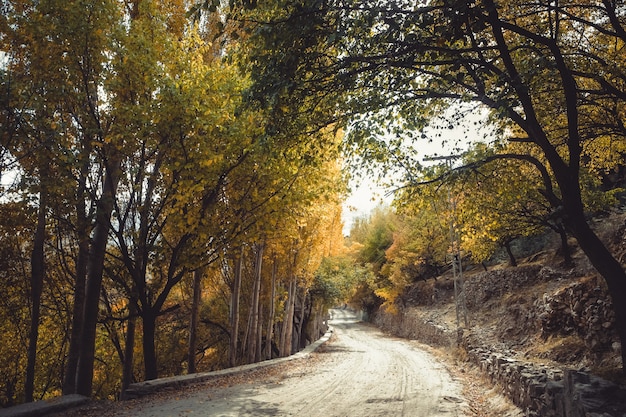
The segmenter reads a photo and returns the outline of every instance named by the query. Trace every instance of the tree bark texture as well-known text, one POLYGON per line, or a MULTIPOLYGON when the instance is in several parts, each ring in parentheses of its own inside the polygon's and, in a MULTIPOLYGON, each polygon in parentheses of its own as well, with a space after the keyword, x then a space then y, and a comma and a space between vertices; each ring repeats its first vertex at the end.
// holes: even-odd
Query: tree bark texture
POLYGON ((264 245, 259 243, 255 248, 255 262, 253 288, 250 310, 251 310, 251 319, 249 327, 248 348, 247 347, 248 357, 248 363, 252 363, 256 362, 259 324, 259 307, 261 283, 262 271, 262 261, 264 245))
POLYGON ((157 312, 152 308, 145 308, 141 315, 142 319, 142 329, 143 331, 142 336, 143 348, 145 380, 152 380, 158 378, 158 374, 155 339, 156 331, 157 312))
POLYGON ((83 309, 84 315, 83 327, 81 333, 81 346, 76 375, 76 393, 90 397, 92 393, 93 374, 95 355, 96 328, 99 310, 100 293, 101 289, 105 256, 111 217, 113 209, 115 196, 120 173, 120 159, 116 156, 106 171, 102 194, 96 212, 96 221, 93 240, 90 249, 88 270, 85 291, 85 300, 83 309))
POLYGON ((85 288, 89 255, 89 234, 90 227, 86 209, 86 184, 90 163, 88 156, 91 146, 87 145, 86 149, 82 153, 83 162, 81 166, 80 176, 78 180, 77 197, 76 204, 77 226, 78 253, 77 253, 72 312, 72 323, 69 346, 62 391, 64 395, 76 393, 76 373, 80 352, 81 334, 83 323, 85 288))
POLYGON ((510 241, 506 241, 503 245, 509 258, 509 266, 513 267, 517 267, 519 265, 518 264, 512 250, 511 246, 510 241))
POLYGON ((235 268, 231 295, 230 318, 230 332, 229 355, 229 363, 231 367, 236 366, 237 362, 239 323, 239 302, 241 286, 241 280, 243 264, 243 258, 244 250, 242 245, 238 259, 235 262, 235 268))
POLYGON ((276 287, 277 269, 277 260, 275 256, 274 256, 272 268, 271 285, 269 305, 268 323, 267 323, 265 351, 263 357, 268 360, 272 358, 272 344, 274 324, 275 308, 276 287))
POLYGON ((31 294, 31 316, 27 356, 27 362, 25 378, 25 401, 31 403, 34 399, 35 370, 37 351, 37 345, 39 333, 39 326, 41 306, 41 300, 45 271, 45 257, 44 250, 46 225, 47 196, 43 186, 40 194, 37 224, 33 243, 33 247, 31 255, 31 286, 30 290, 31 294))
POLYGON ((200 269, 196 269, 193 273, 193 297, 190 315, 189 333, 188 352, 188 365, 187 373, 191 374, 196 372, 196 362, 195 358, 196 354, 197 334, 197 329, 199 308, 201 301, 202 290, 201 285, 201 281, 203 273, 200 269))
POLYGON ((126 395, 126 390, 133 381, 134 353, 135 338, 137 314, 137 310, 132 301, 131 300, 129 311, 129 319, 127 324, 124 353, 123 372, 122 376, 121 399, 124 400, 126 395))
POLYGON ((289 356, 292 352, 292 343, 293 325, 295 304, 296 292, 296 280, 295 276, 292 276, 289 286, 287 302, 285 306, 285 316, 283 322, 283 329, 281 335, 281 341, 280 356, 283 357, 289 356))

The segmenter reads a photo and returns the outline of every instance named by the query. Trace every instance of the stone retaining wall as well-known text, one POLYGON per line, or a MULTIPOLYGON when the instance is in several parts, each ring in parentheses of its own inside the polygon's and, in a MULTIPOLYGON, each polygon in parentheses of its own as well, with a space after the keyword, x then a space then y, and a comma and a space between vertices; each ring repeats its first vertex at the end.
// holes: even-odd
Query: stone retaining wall
POLYGON ((468 354, 469 360, 480 367, 484 374, 488 376, 492 382, 502 388, 504 394, 515 404, 523 410, 527 417, 559 417, 626 416, 626 391, 620 390, 617 385, 588 373, 569 369, 560 369, 517 360, 504 354, 491 352, 489 349, 464 346, 468 354))
MULTIPOLYGON (((503 393, 529 417, 626 417, 626 391, 620 389, 617 385, 588 373, 574 370, 554 368, 515 359, 513 352, 496 352, 493 347, 472 346, 469 336, 461 337, 460 346, 467 352, 469 361, 478 366, 491 381, 502 389, 503 393)), ((457 338, 455 332, 434 323, 421 320, 415 312, 393 314, 379 312, 374 321, 379 326, 397 336, 420 340, 425 343, 446 347, 457 347, 457 338)))
POLYGON ((419 340, 424 343, 434 346, 443 347, 452 346, 456 344, 456 338, 453 332, 449 329, 432 321, 424 321, 419 315, 412 311, 402 313, 394 314, 383 312, 378 312, 373 319, 374 324, 380 328, 399 337, 410 339, 419 340))
POLYGON ((614 325, 615 317, 610 297, 604 281, 597 276, 593 276, 573 283, 550 295, 545 294, 542 299, 537 301, 535 306, 541 326, 541 337, 546 338, 555 335, 577 334, 583 339, 588 351, 593 355, 599 357, 610 351, 619 352, 620 347, 618 335, 614 325))

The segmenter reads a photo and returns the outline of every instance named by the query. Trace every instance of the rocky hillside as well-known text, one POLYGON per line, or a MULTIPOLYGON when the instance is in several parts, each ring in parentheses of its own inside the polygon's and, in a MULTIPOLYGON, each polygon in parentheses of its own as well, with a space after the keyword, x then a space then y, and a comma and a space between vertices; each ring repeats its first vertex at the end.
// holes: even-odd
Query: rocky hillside
MULTIPOLYGON (((572 385, 578 384, 581 377, 572 374, 571 370, 584 373, 583 381, 598 376, 614 382, 609 391, 626 387, 626 382, 619 372, 621 347, 614 326, 614 318, 609 297, 604 283, 572 241, 575 265, 565 268, 556 252, 556 246, 546 246, 521 261, 518 267, 508 267, 504 264, 491 265, 486 272, 481 266, 465 265, 464 281, 468 323, 466 327, 462 313, 458 317, 454 299, 454 282, 450 271, 434 280, 414 283, 403 296, 398 306, 399 314, 380 312, 375 319, 380 326, 400 336, 417 339, 433 345, 446 346, 462 346, 468 356, 487 363, 478 364, 494 379, 504 379, 498 381, 513 400, 525 410, 527 415, 563 415, 553 409, 547 410, 540 402, 555 402, 546 391, 546 384, 565 379, 572 385), (528 381, 524 383, 522 375, 527 373, 528 381)), ((619 257, 626 253, 626 217, 621 213, 596 221, 598 232, 619 257)), ((595 392, 587 396, 608 395, 595 392)), ((568 390, 567 384, 559 389, 568 390)), ((571 404, 566 407, 579 407, 571 404)))

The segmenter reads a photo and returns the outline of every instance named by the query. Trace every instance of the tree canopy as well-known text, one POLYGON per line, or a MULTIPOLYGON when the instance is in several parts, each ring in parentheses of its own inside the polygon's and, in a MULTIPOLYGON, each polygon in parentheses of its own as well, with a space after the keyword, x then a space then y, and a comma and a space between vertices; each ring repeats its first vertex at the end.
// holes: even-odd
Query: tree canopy
MULTIPOLYGON (((505 141, 527 145, 514 151, 485 158, 485 163, 497 160, 523 161, 535 170, 541 181, 538 189, 553 211, 563 211, 564 223, 606 281, 614 299, 620 299, 626 288, 626 276, 622 267, 602 244, 586 222, 582 192, 585 167, 599 145, 608 153, 618 152, 626 132, 622 123, 624 107, 624 16, 618 3, 607 0, 582 3, 574 1, 547 2, 505 1, 426 1, 422 2, 329 0, 325 1, 288 1, 278 10, 276 3, 257 2, 253 8, 236 9, 235 18, 253 22, 250 68, 255 81, 252 93, 263 104, 263 97, 272 97, 272 108, 282 110, 309 108, 314 115, 321 110, 328 119, 338 119, 349 125, 350 143, 371 159, 379 158, 395 162, 402 161, 406 143, 417 150, 424 127, 452 106, 463 109, 488 108, 505 141)), ((617 300, 615 305, 622 342, 626 341, 626 311, 617 300)), ((613 159, 605 156, 594 161, 608 167, 613 159)), ((416 183, 410 176, 407 183, 416 183)))

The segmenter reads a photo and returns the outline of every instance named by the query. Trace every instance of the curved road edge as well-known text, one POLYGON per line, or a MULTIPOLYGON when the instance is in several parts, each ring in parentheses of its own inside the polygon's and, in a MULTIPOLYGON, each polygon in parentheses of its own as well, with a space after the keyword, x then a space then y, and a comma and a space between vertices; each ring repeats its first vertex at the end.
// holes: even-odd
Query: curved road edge
MULTIPOLYGON (((214 371, 168 377, 134 383, 130 385, 125 394, 125 399, 132 399, 151 394, 165 388, 180 387, 225 376, 232 375, 276 365, 293 360, 305 358, 329 340, 333 333, 333 326, 329 326, 328 330, 321 338, 307 346, 302 350, 290 356, 214 371)), ((71 394, 45 400, 22 404, 4 409, 0 409, 0 417, 37 417, 59 412, 84 405, 91 400, 87 397, 76 394, 71 394)))
POLYGON ((318 340, 310 344, 302 350, 290 356, 263 361, 224 369, 216 371, 198 373, 175 376, 139 382, 130 385, 125 394, 125 399, 132 399, 147 395, 165 388, 176 387, 203 382, 215 378, 242 373, 249 371, 276 365, 293 360, 307 357, 318 348, 329 340, 333 333, 332 326, 329 326, 329 330, 318 340))

